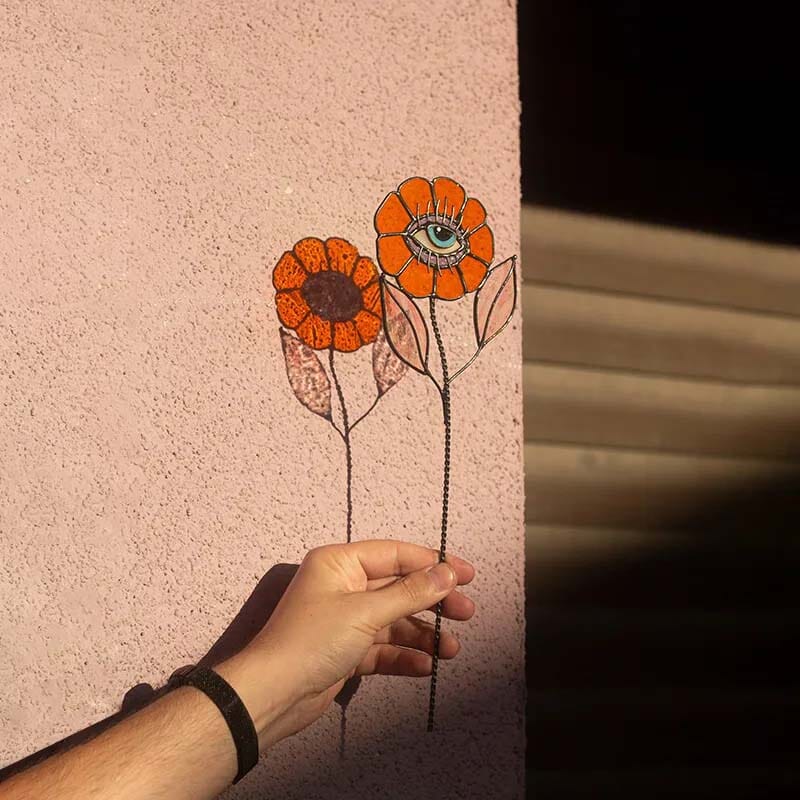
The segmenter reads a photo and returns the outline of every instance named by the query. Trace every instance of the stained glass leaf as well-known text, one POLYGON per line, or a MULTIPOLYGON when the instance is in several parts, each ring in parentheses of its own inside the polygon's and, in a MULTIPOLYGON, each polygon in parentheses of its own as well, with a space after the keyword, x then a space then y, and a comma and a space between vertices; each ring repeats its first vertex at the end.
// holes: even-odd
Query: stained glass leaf
POLYGON ((332 420, 331 405, 331 384, 322 364, 312 349, 285 330, 280 329, 281 341, 289 383, 297 399, 307 408, 314 413, 329 420, 332 420))
POLYGON ((427 369, 429 338, 427 326, 423 317, 414 301, 401 289, 384 280, 381 284, 382 291, 384 327, 386 337, 392 349, 398 358, 418 372, 425 373, 427 369))
POLYGON ((383 395, 403 378, 408 368, 407 364, 396 355, 386 338, 385 331, 381 329, 373 345, 372 354, 372 366, 379 396, 383 395))
POLYGON ((517 295, 516 276, 516 256, 512 256, 492 269, 487 276, 480 290, 476 293, 474 307, 474 320, 476 339, 479 348, 484 346, 502 331, 510 320, 515 308, 517 295))

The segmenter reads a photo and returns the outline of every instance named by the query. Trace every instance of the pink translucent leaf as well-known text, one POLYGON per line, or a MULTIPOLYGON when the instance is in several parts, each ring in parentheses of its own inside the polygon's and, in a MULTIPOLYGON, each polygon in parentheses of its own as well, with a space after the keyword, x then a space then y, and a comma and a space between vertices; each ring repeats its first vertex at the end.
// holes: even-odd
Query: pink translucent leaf
POLYGON ((427 371, 429 340, 428 330, 424 318, 413 300, 401 289, 383 280, 381 284, 384 330, 388 341, 396 356, 406 364, 417 371, 423 373, 427 371))
POLYGON ((474 307, 474 320, 476 340, 479 348, 484 346, 502 331, 513 315, 517 297, 516 274, 516 255, 499 264, 489 272, 480 290, 476 293, 474 307))
POLYGON ((314 413, 329 420, 332 420, 331 407, 331 387, 329 379, 319 359, 313 350, 297 338, 281 328, 280 332, 288 379, 293 392, 301 404, 314 413))
POLYGON ((386 338, 385 332, 381 328, 372 349, 372 362, 373 372, 379 395, 383 395, 403 378, 408 368, 407 364, 396 355, 386 338))

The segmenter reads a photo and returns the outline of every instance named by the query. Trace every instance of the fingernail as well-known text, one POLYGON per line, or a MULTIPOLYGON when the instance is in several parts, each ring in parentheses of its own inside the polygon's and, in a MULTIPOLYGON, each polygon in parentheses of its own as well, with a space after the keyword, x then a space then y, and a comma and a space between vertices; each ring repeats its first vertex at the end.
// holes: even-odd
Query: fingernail
POLYGON ((464 559, 457 556, 449 555, 448 554, 447 558, 451 565, 458 565, 472 569, 474 569, 473 565, 468 561, 464 559))
POLYGON ((437 564, 428 571, 431 580, 437 591, 443 591, 450 588, 455 584, 456 578, 455 572, 451 566, 445 562, 442 562, 437 564))

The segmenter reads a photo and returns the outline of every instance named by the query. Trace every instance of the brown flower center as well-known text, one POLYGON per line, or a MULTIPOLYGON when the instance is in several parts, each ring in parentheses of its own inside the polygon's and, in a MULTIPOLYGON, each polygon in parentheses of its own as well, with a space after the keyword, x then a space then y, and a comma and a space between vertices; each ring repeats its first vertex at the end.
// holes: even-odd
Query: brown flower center
POLYGON ((322 271, 311 275, 307 278, 302 288, 302 294, 312 311, 323 319, 334 321, 344 321, 351 320, 362 307, 362 296, 360 290, 348 276, 336 271, 322 271))

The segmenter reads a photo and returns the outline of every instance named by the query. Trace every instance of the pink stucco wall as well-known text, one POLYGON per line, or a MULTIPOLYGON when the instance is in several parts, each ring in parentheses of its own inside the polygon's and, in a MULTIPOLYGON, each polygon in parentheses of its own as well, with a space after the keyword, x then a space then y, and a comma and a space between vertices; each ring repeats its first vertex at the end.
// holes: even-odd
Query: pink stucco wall
MULTIPOLYGON (((329 427, 296 404, 284 371, 268 271, 282 251, 304 235, 346 236, 365 253, 374 253, 372 214, 385 193, 408 175, 453 174, 489 209, 499 257, 518 251, 518 113, 515 12, 508 0, 477 0, 438 7, 424 1, 84 3, 6 2, 0 11, 0 767, 116 710, 126 689, 143 680, 158 685, 176 666, 198 659, 216 638, 262 574, 277 562, 298 560, 309 546, 343 539, 342 449, 329 427)), ((500 797, 521 797, 523 738, 522 476, 519 324, 518 320, 454 386, 455 433, 451 546, 480 567, 473 591, 480 613, 463 631, 464 653, 442 669, 438 733, 423 734, 427 681, 368 679, 349 709, 349 759, 338 763, 338 708, 305 733, 278 746, 230 797, 392 797, 500 797)), ((437 399, 426 380, 409 375, 355 433, 355 537, 397 537, 437 544, 441 425, 437 399)), ((470 344, 469 311, 453 304, 445 315, 446 336, 470 344)), ((365 348, 345 376, 356 396, 370 369, 365 348)))

